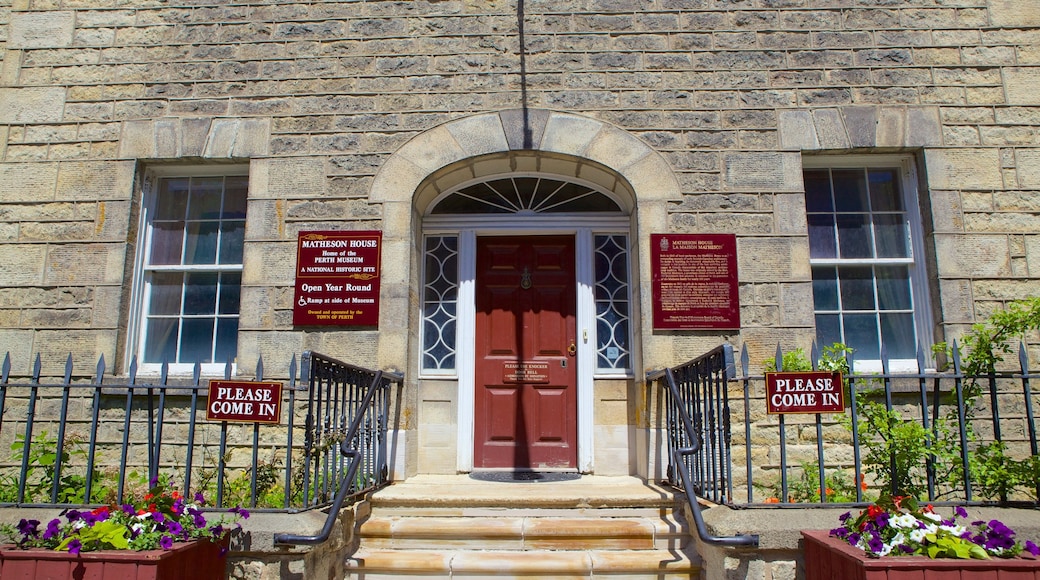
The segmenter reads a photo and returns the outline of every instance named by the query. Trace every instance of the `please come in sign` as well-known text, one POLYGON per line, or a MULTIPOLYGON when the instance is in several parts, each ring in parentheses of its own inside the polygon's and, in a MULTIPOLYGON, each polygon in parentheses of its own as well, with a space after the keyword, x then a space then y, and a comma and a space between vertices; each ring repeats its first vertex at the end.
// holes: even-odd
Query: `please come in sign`
POLYGON ((844 385, 840 372, 821 371, 811 372, 778 372, 766 373, 767 414, 806 413, 840 413, 844 411, 844 385))
POLYGON ((261 423, 280 423, 280 409, 282 396, 282 384, 277 382, 231 381, 211 380, 209 384, 207 407, 207 420, 212 421, 252 422, 261 423))

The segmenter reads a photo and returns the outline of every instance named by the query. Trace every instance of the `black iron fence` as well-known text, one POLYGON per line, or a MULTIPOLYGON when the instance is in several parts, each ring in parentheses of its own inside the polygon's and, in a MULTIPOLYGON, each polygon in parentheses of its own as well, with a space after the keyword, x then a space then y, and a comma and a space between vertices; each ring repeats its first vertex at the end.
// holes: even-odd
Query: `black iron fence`
MULTIPOLYGON (((70 355, 61 381, 41 381, 41 361, 37 355, 30 377, 12 379, 10 357, 5 357, 0 378, 0 506, 82 506, 125 502, 135 493, 145 490, 150 479, 163 475, 186 494, 200 492, 216 507, 239 505, 263 509, 291 511, 327 506, 343 487, 347 496, 363 493, 389 482, 387 439, 392 384, 401 385, 404 377, 359 368, 315 353, 304 352, 298 366, 294 356, 283 381, 280 423, 206 421, 207 380, 203 380, 197 364, 190 379, 170 378, 165 365, 158 377, 139 378, 134 364, 125 377, 107 376, 103 356, 90 376, 75 373, 70 355), (352 473, 348 473, 347 448, 362 458, 352 473)), ((262 359, 256 366, 256 381, 265 378, 262 359)), ((224 380, 231 380, 232 366, 225 366, 224 380)))
MULTIPOLYGON (((978 376, 965 376, 955 355, 948 371, 892 372, 886 359, 878 372, 845 373, 843 413, 767 414, 765 376, 750 374, 746 346, 741 355, 739 380, 732 368, 732 352, 727 345, 684 365, 648 374, 648 381, 658 385, 668 410, 661 416, 661 429, 667 433, 669 482, 682 487, 681 472, 688 470, 693 491, 700 497, 716 503, 764 505, 771 504, 869 503, 883 493, 910 494, 935 502, 985 502, 1036 505, 1040 500, 1040 456, 1038 452, 1036 407, 1040 401, 1030 384, 1039 376, 1029 369, 1025 346, 1020 346, 1019 369, 978 376), (696 448, 679 470, 674 450, 696 448), (683 415, 690 416, 689 435, 684 435, 683 415), (674 381, 676 397, 669 395, 668 377, 674 381)), ((783 352, 778 347, 775 359, 783 371, 783 352)), ((808 359, 815 362, 820 358, 814 347, 808 359)), ((926 363, 920 355, 916 368, 926 369, 926 363)), ((853 361, 845 359, 836 361, 853 368, 853 361)))

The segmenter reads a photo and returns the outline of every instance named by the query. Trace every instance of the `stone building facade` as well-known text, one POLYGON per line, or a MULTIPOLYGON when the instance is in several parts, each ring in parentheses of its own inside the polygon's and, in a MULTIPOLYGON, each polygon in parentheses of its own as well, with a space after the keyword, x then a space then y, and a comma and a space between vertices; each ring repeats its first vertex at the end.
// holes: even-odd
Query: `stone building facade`
MULTIPOLYGON (((881 347, 907 364, 915 350, 954 337, 1008 301, 1040 293, 1040 7, 1035 0, 420 0, 411 1, 2 0, 0 6, 0 345, 22 374, 38 352, 48 373, 60 374, 67 352, 87 368, 102 354, 125 372, 135 355, 149 373, 164 355, 219 363, 230 355, 246 377, 259 356, 271 370, 285 368, 291 355, 310 349, 362 366, 401 371, 407 378, 397 469, 403 474, 553 466, 606 475, 654 472, 646 415, 644 372, 683 362, 723 342, 748 346, 757 364, 776 349, 844 339, 869 366, 881 347), (531 391, 540 417, 528 428, 567 430, 565 459, 534 460, 512 446, 513 460, 486 457, 481 442, 520 437, 486 431, 501 400, 511 414, 524 392, 479 394, 490 345, 503 335, 486 314, 496 253, 506 241, 515 252, 563 256, 565 317, 514 328, 555 324, 566 349, 544 359, 570 369, 567 404, 531 391), (741 324, 735 329, 666 330, 653 324, 651 234, 735 234, 741 324), (295 326, 293 308, 298 233, 325 230, 381 231, 380 311, 376 327, 295 326)), ((511 314, 521 318, 542 310, 529 305, 511 314)))

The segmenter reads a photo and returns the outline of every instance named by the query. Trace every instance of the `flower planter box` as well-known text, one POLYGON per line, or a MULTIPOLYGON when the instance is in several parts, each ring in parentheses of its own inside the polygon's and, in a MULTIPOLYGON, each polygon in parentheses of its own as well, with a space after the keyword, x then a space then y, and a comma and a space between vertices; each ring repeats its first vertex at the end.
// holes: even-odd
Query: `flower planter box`
POLYGON ((922 556, 895 556, 874 558, 836 538, 830 537, 828 531, 803 531, 806 580, 1036 580, 1040 580, 1040 560, 1022 558, 978 560, 932 559, 922 556))
POLYGON ((175 544, 173 549, 141 551, 107 550, 86 552, 76 555, 67 552, 39 549, 23 550, 10 546, 0 547, 0 579, 71 580, 75 579, 110 580, 222 580, 226 578, 226 558, 221 553, 222 548, 226 550, 228 540, 221 543, 198 541, 175 544))

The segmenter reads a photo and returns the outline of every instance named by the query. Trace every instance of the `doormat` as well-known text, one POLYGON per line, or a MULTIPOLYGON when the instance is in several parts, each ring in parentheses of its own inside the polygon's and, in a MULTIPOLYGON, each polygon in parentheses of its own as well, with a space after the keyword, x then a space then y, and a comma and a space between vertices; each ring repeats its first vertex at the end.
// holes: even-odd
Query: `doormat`
POLYGON ((580 479, 581 474, 573 472, 538 472, 524 471, 520 472, 500 471, 479 471, 470 473, 470 478, 481 481, 509 483, 516 482, 557 482, 575 480, 580 479))

